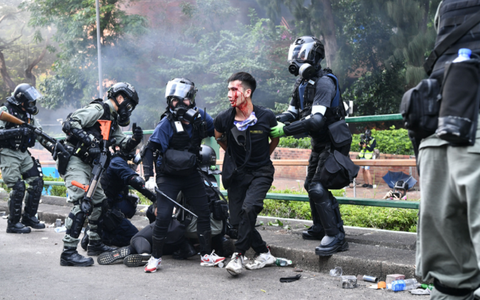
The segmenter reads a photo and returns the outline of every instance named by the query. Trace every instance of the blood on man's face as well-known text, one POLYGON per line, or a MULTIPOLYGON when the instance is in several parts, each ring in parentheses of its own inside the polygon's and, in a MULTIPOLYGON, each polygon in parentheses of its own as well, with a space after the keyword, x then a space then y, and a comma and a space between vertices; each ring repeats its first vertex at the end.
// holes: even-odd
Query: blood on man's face
POLYGON ((228 83, 228 98, 232 107, 240 107, 246 104, 245 90, 241 83, 243 83, 241 81, 237 80, 233 81, 228 83))

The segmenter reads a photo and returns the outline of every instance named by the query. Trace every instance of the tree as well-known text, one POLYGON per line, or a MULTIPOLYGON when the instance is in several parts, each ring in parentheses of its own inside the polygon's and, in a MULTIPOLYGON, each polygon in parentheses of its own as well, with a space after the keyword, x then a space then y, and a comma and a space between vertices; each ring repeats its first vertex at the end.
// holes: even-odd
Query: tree
POLYGON ((332 9, 332 0, 313 0, 306 4, 304 0, 257 0, 259 4, 266 8, 269 17, 273 22, 278 23, 280 17, 282 5, 286 6, 294 17, 295 27, 293 31, 295 36, 309 35, 313 35, 321 39, 325 46, 326 57, 325 58, 326 62, 325 66, 332 66, 336 58, 336 54, 338 49, 337 38, 337 32, 334 20, 334 13, 332 9))
MULTIPOLYGON (((58 44, 58 48, 52 49, 57 52, 57 58, 52 69, 54 75, 46 78, 41 85, 45 94, 45 107, 54 108, 64 105, 72 105, 76 108, 97 97, 99 85, 97 75, 97 56, 96 19, 95 0, 34 0, 30 2, 25 2, 24 6, 31 12, 30 25, 36 28, 42 28, 53 26, 57 29, 52 39, 58 44)), ((105 62, 104 74, 103 87, 117 81, 128 81, 135 85, 137 72, 132 71, 138 61, 131 52, 135 52, 135 36, 139 36, 146 31, 147 22, 144 17, 137 15, 128 15, 120 8, 124 1, 118 0, 100 0, 100 27, 102 51, 102 58, 105 62)), ((38 32, 38 38, 42 40, 42 35, 38 32)))
MULTIPOLYGON (((48 42, 43 45, 36 45, 35 38, 33 30, 27 26, 25 21, 28 17, 28 13, 18 7, 20 0, 9 0, 0 6, 0 72, 2 83, 2 87, 0 87, 0 94, 3 98, 12 92, 18 84, 24 82, 29 83, 34 86, 36 85, 36 77, 33 70, 37 68, 46 55, 46 46, 48 42)), ((40 69, 45 70, 45 64, 42 64, 40 69)))

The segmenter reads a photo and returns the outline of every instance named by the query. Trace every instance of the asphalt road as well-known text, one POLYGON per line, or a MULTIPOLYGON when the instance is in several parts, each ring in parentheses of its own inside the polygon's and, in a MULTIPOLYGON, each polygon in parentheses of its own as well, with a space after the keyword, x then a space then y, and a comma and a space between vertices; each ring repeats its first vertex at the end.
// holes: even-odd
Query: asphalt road
MULTIPOLYGON (((34 230, 29 235, 6 234, 6 219, 0 217, 0 299, 176 299, 337 299, 428 299, 430 296, 414 296, 407 292, 394 293, 389 291, 368 289, 366 282, 359 282, 359 287, 352 289, 342 289, 337 278, 324 274, 306 271, 296 274, 293 267, 268 267, 260 270, 250 271, 246 270, 239 277, 232 277, 225 269, 201 267, 198 259, 180 261, 174 260, 169 256, 165 256, 161 268, 158 272, 148 274, 143 272, 143 268, 128 268, 121 264, 102 266, 95 262, 94 266, 84 268, 74 267, 61 267, 59 263, 62 246, 63 233, 56 233, 53 228, 34 230), (293 276, 297 274, 302 274, 301 280, 290 283, 279 283, 279 277, 293 276)), ((79 253, 87 254, 79 247, 79 253)))

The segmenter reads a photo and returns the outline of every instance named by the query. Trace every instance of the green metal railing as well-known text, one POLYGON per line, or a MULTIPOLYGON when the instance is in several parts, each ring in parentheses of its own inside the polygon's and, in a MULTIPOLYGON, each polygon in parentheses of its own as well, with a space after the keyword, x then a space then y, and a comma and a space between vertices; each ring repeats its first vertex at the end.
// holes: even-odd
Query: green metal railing
MULTIPOLYGON (((387 207, 396 208, 415 209, 419 209, 419 201, 386 200, 361 198, 341 197, 337 197, 339 204, 358 205, 368 206, 387 207)), ((401 114, 390 114, 388 115, 360 116, 361 117, 347 117, 345 122, 350 123, 372 122, 381 121, 395 121, 402 120, 401 114)), ((267 193, 266 199, 290 201, 298 201, 309 202, 308 195, 289 194, 271 193, 267 193)), ((218 145, 213 138, 205 139, 205 143, 213 147, 217 153, 219 149, 218 145)), ((64 186, 64 182, 60 181, 45 181, 43 185, 50 186, 64 186)), ((153 133, 153 130, 144 130, 144 134, 148 135, 153 133)), ((223 195, 227 195, 227 191, 222 190, 223 195)), ((124 134, 131 134, 131 131, 125 131, 124 134)), ((4 182, 0 178, 0 182, 4 182)))

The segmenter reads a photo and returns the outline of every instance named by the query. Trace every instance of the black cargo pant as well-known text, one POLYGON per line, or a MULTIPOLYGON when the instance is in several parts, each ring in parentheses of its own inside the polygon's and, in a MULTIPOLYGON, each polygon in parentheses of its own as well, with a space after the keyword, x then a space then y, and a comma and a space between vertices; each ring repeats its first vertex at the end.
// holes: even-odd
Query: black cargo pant
POLYGON ((273 183, 274 168, 270 161, 269 165, 256 168, 245 168, 234 178, 228 191, 229 206, 230 212, 230 221, 233 226, 238 228, 238 238, 235 244, 236 252, 244 254, 251 246, 256 253, 264 253, 269 251, 259 232, 255 229, 255 225, 258 214, 263 210, 263 203, 267 193, 273 183))

